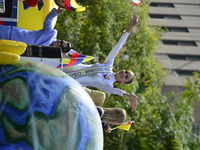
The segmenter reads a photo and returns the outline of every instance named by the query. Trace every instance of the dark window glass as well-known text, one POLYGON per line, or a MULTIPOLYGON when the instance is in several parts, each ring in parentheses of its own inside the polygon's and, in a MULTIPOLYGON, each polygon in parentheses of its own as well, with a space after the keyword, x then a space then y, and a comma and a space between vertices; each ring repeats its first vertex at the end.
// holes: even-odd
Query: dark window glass
POLYGON ((180 20, 182 18, 178 15, 163 15, 153 14, 149 14, 150 18, 163 19, 176 19, 180 20))
POLYGON ((166 31, 166 29, 170 32, 189 32, 187 28, 183 28, 173 27, 162 27, 162 29, 165 29, 166 31))
POLYGON ((173 7, 175 6, 171 3, 152 3, 154 2, 150 3, 150 6, 153 7, 173 7))
POLYGON ((169 58, 173 60, 186 60, 186 57, 185 56, 177 55, 168 55, 169 58))
POLYGON ((163 15, 150 14, 149 13, 150 18, 151 18, 164 19, 163 15))
POLYGON ((163 40, 163 44, 166 45, 178 45, 177 41, 173 41, 163 40))
POLYGON ((158 3, 155 3, 151 2, 150 5, 152 7, 158 7, 158 3))
POLYGON ((164 17, 164 19, 180 19, 182 18, 178 15, 163 15, 164 17))
POLYGON ((180 55, 168 54, 168 57, 173 60, 183 60, 196 61, 200 61, 200 56, 188 55, 180 55))
POLYGON ((194 41, 179 41, 167 40, 163 40, 163 44, 166 45, 174 45, 187 46, 197 46, 196 42, 194 41))
POLYGON ((193 134, 197 134, 195 135, 200 136, 200 122, 195 122, 194 124, 193 122, 193 126, 192 130, 193 134))
POLYGON ((186 56, 186 60, 195 61, 200 61, 200 56, 186 56))
POLYGON ((196 71, 194 70, 173 70, 177 72, 176 73, 180 76, 192 76, 194 74, 192 73, 196 71))
POLYGON ((174 7, 174 5, 169 3, 162 3, 158 4, 158 7, 174 7))
POLYGON ((197 46, 195 42, 193 41, 178 41, 178 45, 185 46, 197 46))
POLYGON ((187 28, 170 28, 168 29, 172 32, 189 32, 187 28))

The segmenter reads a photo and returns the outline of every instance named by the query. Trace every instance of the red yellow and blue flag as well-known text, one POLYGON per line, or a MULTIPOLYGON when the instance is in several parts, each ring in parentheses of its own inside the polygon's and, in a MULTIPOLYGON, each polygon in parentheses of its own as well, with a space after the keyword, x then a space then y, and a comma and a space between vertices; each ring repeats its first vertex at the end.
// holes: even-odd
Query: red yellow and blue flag
POLYGON ((56 68, 59 68, 71 66, 86 62, 91 60, 97 57, 94 57, 86 55, 81 54, 73 53, 71 58, 66 58, 62 61, 63 62, 59 64, 56 68))
POLYGON ((64 1, 64 5, 66 9, 66 10, 71 11, 77 11, 78 12, 87 10, 84 8, 86 7, 83 7, 78 4, 77 4, 75 0, 66 0, 64 1))

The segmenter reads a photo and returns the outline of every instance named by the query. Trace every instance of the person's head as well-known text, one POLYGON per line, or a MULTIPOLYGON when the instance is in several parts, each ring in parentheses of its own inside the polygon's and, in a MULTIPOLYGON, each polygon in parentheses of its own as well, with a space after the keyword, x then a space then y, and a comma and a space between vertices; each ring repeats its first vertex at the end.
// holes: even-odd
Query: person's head
POLYGON ((120 83, 123 84, 128 84, 132 83, 133 79, 134 81, 134 77, 135 77, 133 72, 131 71, 125 70, 121 70, 123 71, 120 71, 116 73, 114 73, 115 80, 120 83))
POLYGON ((104 122, 108 123, 106 124, 110 124, 114 125, 124 123, 124 122, 126 118, 126 111, 124 109, 120 108, 110 108, 100 107, 104 110, 104 114, 101 118, 101 121, 104 122))

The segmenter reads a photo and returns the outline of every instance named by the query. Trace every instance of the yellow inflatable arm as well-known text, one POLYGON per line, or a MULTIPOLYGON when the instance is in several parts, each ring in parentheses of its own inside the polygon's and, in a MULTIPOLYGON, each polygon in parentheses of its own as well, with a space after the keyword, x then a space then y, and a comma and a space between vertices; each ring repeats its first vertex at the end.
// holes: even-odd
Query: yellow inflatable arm
POLYGON ((16 63, 20 59, 20 55, 23 54, 26 49, 26 44, 22 42, 15 41, 9 40, 0 40, 0 64, 2 64, 7 65, 16 63))
POLYGON ((8 65, 16 63, 19 59, 21 57, 19 55, 7 52, 0 52, 0 64, 8 65))

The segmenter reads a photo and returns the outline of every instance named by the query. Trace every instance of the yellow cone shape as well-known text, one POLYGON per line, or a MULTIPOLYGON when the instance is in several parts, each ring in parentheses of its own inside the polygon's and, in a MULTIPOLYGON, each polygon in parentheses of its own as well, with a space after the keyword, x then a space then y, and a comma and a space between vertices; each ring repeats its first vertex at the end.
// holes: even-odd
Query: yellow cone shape
POLYGON ((20 56, 19 55, 7 52, 0 52, 0 64, 7 65, 17 63, 15 62, 19 61, 20 56))
POLYGON ((75 0, 70 0, 70 3, 73 8, 75 8, 75 11, 80 12, 81 11, 85 11, 86 10, 85 7, 83 7, 77 4, 75 0))
POLYGON ((26 49, 26 44, 22 42, 9 40, 0 40, 0 52, 8 52, 20 55, 23 54, 26 49))
POLYGON ((0 64, 7 65, 17 63, 15 62, 19 61, 20 56, 19 55, 23 54, 26 49, 26 44, 22 42, 15 41, 9 40, 0 40, 0 64))

